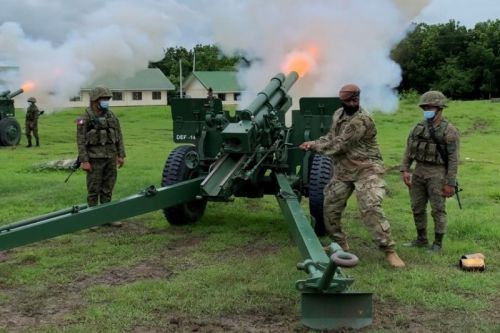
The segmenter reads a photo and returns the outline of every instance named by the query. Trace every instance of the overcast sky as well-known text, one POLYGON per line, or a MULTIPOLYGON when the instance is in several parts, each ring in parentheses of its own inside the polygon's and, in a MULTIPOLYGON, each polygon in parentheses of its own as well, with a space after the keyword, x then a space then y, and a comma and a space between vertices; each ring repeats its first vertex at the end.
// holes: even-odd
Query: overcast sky
POLYGON ((489 20, 500 19, 500 0, 434 0, 423 10, 420 16, 416 18, 417 22, 422 21, 431 24, 448 22, 451 18, 459 21, 464 25, 471 28, 478 22, 489 20))

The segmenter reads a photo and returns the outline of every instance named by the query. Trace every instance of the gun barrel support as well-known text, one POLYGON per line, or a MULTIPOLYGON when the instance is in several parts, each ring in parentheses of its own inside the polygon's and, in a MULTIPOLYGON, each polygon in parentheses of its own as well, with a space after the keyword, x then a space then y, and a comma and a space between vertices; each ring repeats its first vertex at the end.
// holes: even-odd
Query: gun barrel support
POLYGON ((11 99, 23 93, 25 91, 22 89, 23 88, 19 89, 13 92, 8 94, 6 97, 10 99, 11 99))
POLYGON ((189 180, 170 186, 157 189, 149 188, 138 194, 116 201, 94 207, 78 206, 82 209, 68 209, 38 217, 0 228, 0 251, 69 233, 112 222, 192 201, 199 195, 200 185, 203 177, 189 180))

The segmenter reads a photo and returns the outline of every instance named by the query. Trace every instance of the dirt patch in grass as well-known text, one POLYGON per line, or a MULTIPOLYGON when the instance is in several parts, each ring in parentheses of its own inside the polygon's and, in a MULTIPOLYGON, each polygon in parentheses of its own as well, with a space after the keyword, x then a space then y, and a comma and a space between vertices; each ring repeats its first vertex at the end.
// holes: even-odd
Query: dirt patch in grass
MULTIPOLYGON (((180 228, 172 228, 169 232, 178 234, 179 238, 166 244, 162 254, 126 268, 111 268, 100 274, 93 276, 83 276, 67 284, 60 285, 5 288, 0 287, 0 326, 11 332, 40 329, 44 327, 70 327, 75 323, 68 321, 68 317, 84 309, 88 305, 84 294, 86 289, 99 285, 117 286, 147 279, 170 279, 175 273, 174 268, 163 261, 162 257, 180 258, 195 250, 203 238, 192 235, 180 228)), ((312 332, 300 323, 300 314, 293 300, 270 299, 265 309, 258 309, 244 313, 227 314, 220 316, 187 316, 182 313, 155 313, 156 320, 151 321, 150 326, 140 326, 129 328, 130 332, 270 332, 312 332)), ((466 331, 477 331, 482 327, 500 322, 500 314, 496 311, 500 306, 500 301, 492 296, 486 309, 472 314, 462 310, 439 309, 432 310, 419 305, 405 305, 391 299, 380 299, 374 295, 374 318, 372 326, 359 330, 345 329, 327 331, 331 332, 360 332, 383 331, 412 332, 455 332, 464 331, 464 322, 468 325, 466 331)), ((277 251, 279 246, 262 240, 236 248, 229 253, 243 257, 260 255, 277 251)), ((224 251, 224 256, 228 256, 228 252, 224 251)))
POLYGON ((491 129, 490 125, 488 121, 484 119, 476 119, 471 126, 464 131, 462 132, 462 136, 472 135, 477 134, 484 134, 489 133, 491 129))
MULTIPOLYGON (((39 287, 35 286, 7 288, 0 286, 0 291, 6 300, 4 304, 0 304, 0 326, 10 331, 20 331, 49 325, 56 326, 66 324, 66 317, 85 307, 87 303, 83 294, 86 289, 99 285, 117 286, 147 279, 159 279, 163 280, 171 278, 175 273, 169 266, 162 264, 160 256, 131 266, 123 268, 112 268, 94 276, 82 276, 67 284, 53 285, 49 286, 43 285, 39 287)), ((187 253, 193 250, 203 238, 199 236, 195 237, 187 236, 167 243, 162 256, 179 257, 188 256, 187 253)), ((176 229, 175 233, 182 233, 182 229, 176 229)), ((4 262, 9 259, 7 252, 4 262)), ((133 229, 141 229, 137 225, 133 229)))

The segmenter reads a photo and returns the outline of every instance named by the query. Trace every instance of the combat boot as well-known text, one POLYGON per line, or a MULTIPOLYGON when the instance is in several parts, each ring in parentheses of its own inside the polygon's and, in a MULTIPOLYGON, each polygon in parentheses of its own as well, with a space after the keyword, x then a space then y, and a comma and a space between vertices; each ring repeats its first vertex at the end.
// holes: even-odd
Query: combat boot
POLYGON ((421 229, 417 229, 417 239, 412 241, 408 243, 404 243, 403 246, 408 247, 427 247, 428 245, 427 233, 425 228, 421 229))
POLYGON ((398 255, 396 252, 386 252, 386 256, 387 260, 392 267, 397 268, 401 268, 405 267, 405 263, 403 261, 398 255))
POLYGON ((36 138, 36 147, 39 147, 40 145, 39 140, 40 139, 36 138))
POLYGON ((430 248, 430 251, 435 252, 440 252, 442 249, 442 242, 444 234, 440 233, 435 233, 435 239, 433 243, 430 248))
POLYGON ((27 143, 26 147, 32 147, 32 143, 31 138, 28 138, 28 145, 27 143))

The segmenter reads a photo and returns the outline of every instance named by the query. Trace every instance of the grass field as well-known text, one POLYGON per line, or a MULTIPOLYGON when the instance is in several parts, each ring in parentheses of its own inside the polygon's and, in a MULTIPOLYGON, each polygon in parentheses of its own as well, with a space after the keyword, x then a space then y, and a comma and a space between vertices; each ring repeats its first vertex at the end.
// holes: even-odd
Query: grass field
MULTIPOLYGON (((295 280, 306 277, 294 267, 302 258, 288 237, 287 228, 274 197, 260 199, 237 199, 231 203, 210 203, 203 219, 194 225, 179 227, 169 226, 160 211, 128 219, 122 228, 103 227, 96 232, 83 231, 0 253, 0 332, 22 331, 33 332, 308 332, 300 323, 298 302, 301 297, 294 287, 295 280)), ((354 196, 350 201, 344 218, 352 251, 362 259, 358 266, 347 272, 355 278, 354 290, 374 293, 374 324, 361 332, 500 332, 500 177, 500 157, 498 145, 500 141, 500 104, 483 101, 451 103, 445 114, 461 131, 461 160, 459 172, 464 210, 459 210, 455 198, 448 201, 449 226, 442 254, 434 255, 423 250, 397 247, 408 268, 400 270, 390 269, 359 220, 354 196), (487 256, 487 271, 480 273, 459 271, 457 264, 462 254, 481 252, 487 256)), ((25 148, 25 137, 17 148, 1 147, 0 155, 0 226, 84 202, 86 193, 84 174, 78 171, 67 184, 63 183, 67 172, 40 170, 37 166, 41 162, 75 157, 75 120, 81 111, 75 109, 42 116, 39 121, 41 148, 25 148)), ((158 185, 166 158, 173 147, 170 111, 162 107, 114 108, 122 123, 127 153, 126 164, 120 172, 113 198, 122 198, 138 192, 152 184, 158 185)), ((387 170, 388 194, 384 203, 385 212, 391 223, 393 235, 399 245, 414 238, 414 232, 407 190, 399 178, 398 166, 409 129, 422 117, 413 100, 403 100, 396 114, 375 114, 381 147, 387 170)), ((25 115, 18 111, 19 121, 25 115)))

